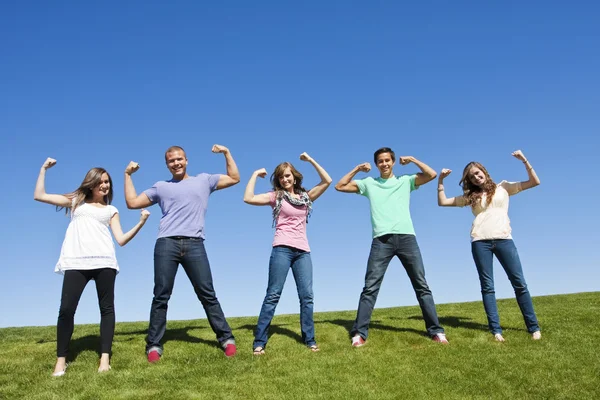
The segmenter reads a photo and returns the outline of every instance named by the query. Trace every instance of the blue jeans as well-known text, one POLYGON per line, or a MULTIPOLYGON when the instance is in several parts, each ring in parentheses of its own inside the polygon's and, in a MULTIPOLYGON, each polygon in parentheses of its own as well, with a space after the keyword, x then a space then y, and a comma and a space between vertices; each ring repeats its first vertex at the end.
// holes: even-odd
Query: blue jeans
POLYGON ((258 320, 253 347, 265 347, 268 340, 268 331, 283 289, 289 269, 291 268, 296 284, 300 305, 300 320, 302 339, 307 346, 316 345, 313 318, 312 262, 309 252, 286 246, 277 246, 272 249, 269 265, 269 275, 267 291, 263 302, 258 320))
POLYGON ((366 341, 368 334, 368 329, 374 307, 387 267, 394 256, 398 257, 405 269, 410 279, 422 312, 428 334, 432 336, 438 333, 443 333, 444 329, 440 326, 435 307, 434 299, 426 281, 423 262, 419 247, 415 236, 410 234, 388 234, 373 239, 370 252, 365 279, 365 285, 361 294, 356 319, 350 335, 358 334, 366 341))
POLYGON ((222 310, 214 289, 211 271, 203 239, 183 237, 167 237, 157 239, 154 250, 154 297, 152 302, 147 340, 146 351, 156 350, 162 355, 162 347, 161 342, 166 330, 166 319, 168 304, 174 285, 175 277, 180 263, 182 265, 205 311, 208 321, 218 340, 221 345, 234 341, 233 335, 222 310))
POLYGON ((475 241, 471 243, 472 253, 477 269, 481 286, 481 290, 484 306, 488 321, 489 328, 492 334, 502 333, 497 307, 494 287, 493 268, 493 255, 495 255, 504 269, 511 283, 515 293, 517 301, 524 319, 527 328, 530 333, 540 330, 533 306, 531 297, 527 287, 517 249, 512 239, 496 239, 494 240, 485 240, 475 241))

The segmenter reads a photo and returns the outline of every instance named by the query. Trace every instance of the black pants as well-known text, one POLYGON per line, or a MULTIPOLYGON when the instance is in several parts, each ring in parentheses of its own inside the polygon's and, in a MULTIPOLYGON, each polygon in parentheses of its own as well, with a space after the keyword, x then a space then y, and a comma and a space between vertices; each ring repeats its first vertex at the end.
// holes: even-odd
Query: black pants
POLYGON ((57 357, 67 357, 69 345, 72 335, 74 327, 74 317, 78 303, 85 287, 90 280, 95 279, 101 317, 100 329, 101 345, 101 353, 110 353, 115 329, 114 296, 114 290, 116 274, 116 270, 111 268, 102 268, 104 269, 84 270, 69 270, 65 271, 62 290, 61 301, 57 325, 57 357))

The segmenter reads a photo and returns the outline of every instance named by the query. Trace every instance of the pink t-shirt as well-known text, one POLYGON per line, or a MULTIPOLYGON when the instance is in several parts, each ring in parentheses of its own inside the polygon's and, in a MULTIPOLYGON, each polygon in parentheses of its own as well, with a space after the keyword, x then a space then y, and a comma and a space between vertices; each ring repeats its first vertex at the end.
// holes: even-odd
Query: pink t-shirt
MULTIPOLYGON (((296 206, 291 204, 283 198, 279 215, 276 222, 275 233, 273 242, 273 246, 283 245, 292 247, 301 250, 309 252, 310 250, 306 233, 306 223, 307 211, 306 206, 296 206)), ((276 192, 270 192, 270 204, 273 209, 276 204, 276 192)))

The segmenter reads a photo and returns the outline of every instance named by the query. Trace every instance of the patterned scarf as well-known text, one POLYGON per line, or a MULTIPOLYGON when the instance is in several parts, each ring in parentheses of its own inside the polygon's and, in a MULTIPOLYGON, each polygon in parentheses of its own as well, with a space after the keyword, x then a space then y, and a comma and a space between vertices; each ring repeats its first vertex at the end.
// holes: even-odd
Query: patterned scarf
POLYGON ((275 206, 273 210, 273 223, 272 227, 276 227, 277 220, 281 209, 282 203, 284 199, 290 204, 297 206, 306 206, 307 211, 306 216, 306 221, 308 224, 308 219, 312 212, 312 202, 309 197, 307 191, 303 191, 298 195, 301 197, 297 198, 293 197, 289 192, 285 191, 277 191, 276 196, 276 202, 275 206))

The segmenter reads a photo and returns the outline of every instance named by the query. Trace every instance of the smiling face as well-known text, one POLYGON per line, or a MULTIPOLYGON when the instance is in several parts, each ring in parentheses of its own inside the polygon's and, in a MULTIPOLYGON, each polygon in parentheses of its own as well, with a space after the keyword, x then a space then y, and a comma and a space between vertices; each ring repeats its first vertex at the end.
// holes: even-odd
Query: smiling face
POLYGON ((481 187, 484 185, 487 179, 486 175, 483 170, 475 166, 473 166, 469 169, 468 174, 468 178, 471 183, 476 186, 481 187))
POLYGON ((103 199, 108 196, 111 191, 111 181, 109 176, 105 171, 101 176, 99 182, 92 189, 92 199, 103 199))
POLYGON ((376 159, 376 165, 380 173, 380 176, 385 179, 389 178, 393 173, 394 159, 391 153, 385 152, 378 155, 376 159))
POLYGON ((167 152, 165 156, 167 166, 173 177, 173 179, 178 180, 184 179, 187 175, 187 166, 188 162, 184 150, 172 150, 174 151, 167 152))
POLYGON ((294 175, 293 175, 290 167, 288 167, 284 169, 282 173, 278 178, 279 183, 282 188, 287 191, 292 192, 293 192, 294 182, 295 184, 295 179, 294 175))
POLYGON ((303 175, 297 170, 296 170, 292 164, 288 162, 283 162, 276 167, 271 177, 271 182, 274 190, 280 190, 287 191, 291 193, 298 193, 303 190, 302 185, 303 175))

